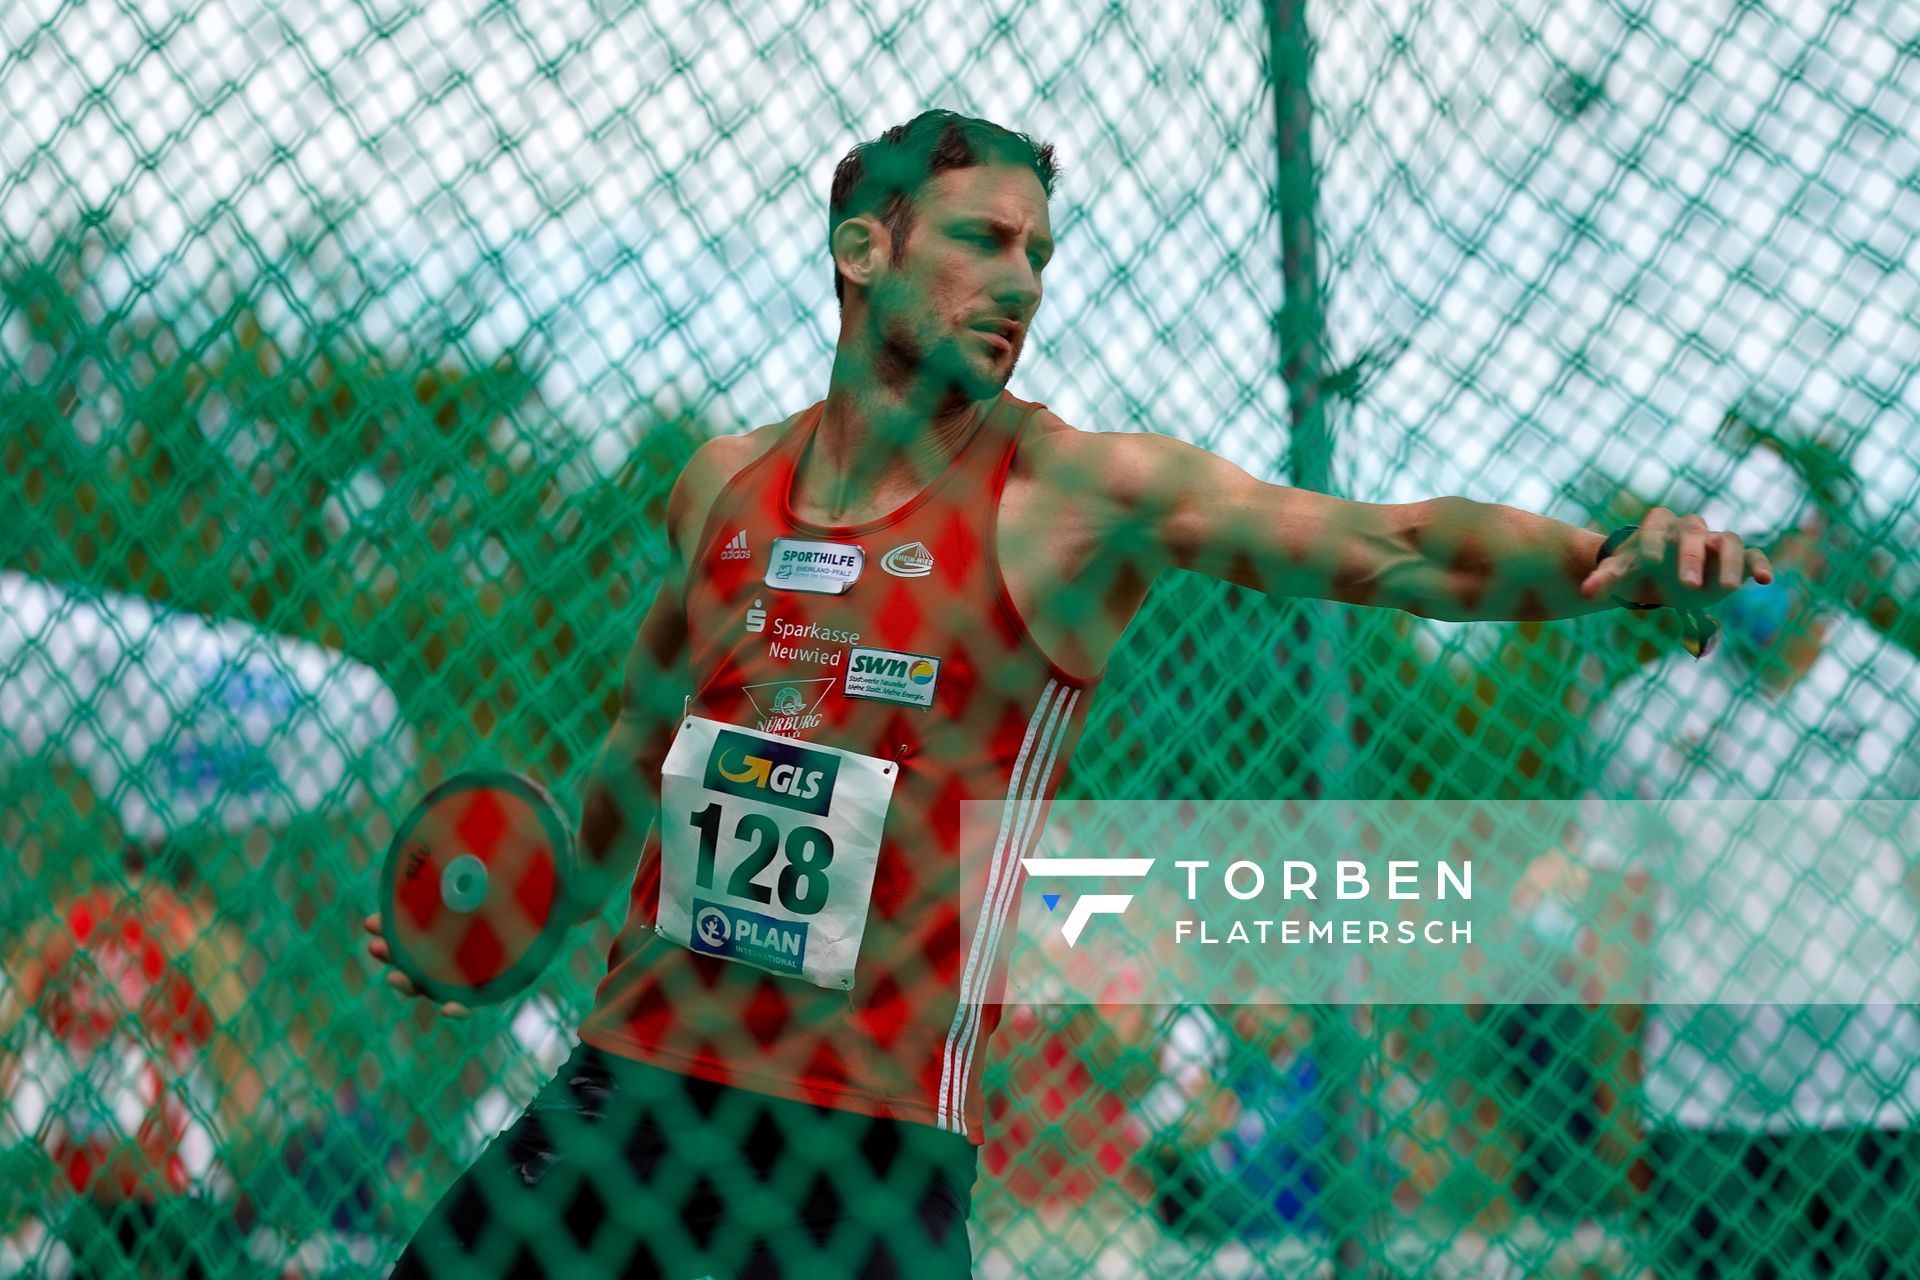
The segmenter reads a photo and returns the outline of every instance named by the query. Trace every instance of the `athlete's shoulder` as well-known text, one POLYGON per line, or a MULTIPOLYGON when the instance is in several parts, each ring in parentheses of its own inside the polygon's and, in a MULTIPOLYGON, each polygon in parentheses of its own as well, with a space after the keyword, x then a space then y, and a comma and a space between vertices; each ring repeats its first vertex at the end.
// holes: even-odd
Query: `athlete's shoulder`
POLYGON ((723 486, 737 474, 773 448, 793 424, 794 419, 790 418, 756 427, 748 431, 713 437, 702 443, 689 460, 686 471, 694 474, 695 483, 723 486))
POLYGON ((1163 446, 1177 442, 1156 433, 1089 430, 1074 426, 1042 405, 1029 425, 1015 464, 1021 478, 1043 489, 1085 498, 1104 495, 1123 502, 1137 497, 1155 470, 1163 465, 1163 446))
POLYGON ((1023 432, 1015 460, 1015 469, 1030 479, 1042 480, 1064 461, 1068 462, 1097 451, 1097 432, 1083 430, 1067 422, 1048 407, 1039 404, 1023 432))
POLYGON ((684 552, 691 549, 717 496, 734 477, 774 447, 794 422, 796 417, 754 428, 748 431, 712 437, 701 443, 689 458, 674 485, 669 499, 668 518, 676 545, 684 552))

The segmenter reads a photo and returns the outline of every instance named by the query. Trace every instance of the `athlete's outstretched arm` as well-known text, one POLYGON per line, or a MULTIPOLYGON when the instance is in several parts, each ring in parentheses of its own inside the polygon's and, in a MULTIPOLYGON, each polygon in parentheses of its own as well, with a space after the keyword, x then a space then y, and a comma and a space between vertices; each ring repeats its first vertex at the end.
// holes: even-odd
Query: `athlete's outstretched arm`
POLYGON ((1747 550, 1737 535, 1710 531, 1702 519, 1655 508, 1598 575, 1592 569, 1604 535, 1511 507, 1448 496, 1399 505, 1363 503, 1261 481, 1229 461, 1185 442, 1151 433, 1063 433, 1049 468, 1076 474, 1093 507, 1094 538, 1111 561, 1130 565, 1150 577, 1168 566, 1190 569, 1275 595, 1318 598, 1399 610, 1439 620, 1524 620, 1572 617, 1617 607, 1615 598, 1699 608, 1719 603, 1747 578, 1770 582, 1772 569, 1761 552, 1747 550), (1683 575, 1700 573, 1697 586, 1683 575))

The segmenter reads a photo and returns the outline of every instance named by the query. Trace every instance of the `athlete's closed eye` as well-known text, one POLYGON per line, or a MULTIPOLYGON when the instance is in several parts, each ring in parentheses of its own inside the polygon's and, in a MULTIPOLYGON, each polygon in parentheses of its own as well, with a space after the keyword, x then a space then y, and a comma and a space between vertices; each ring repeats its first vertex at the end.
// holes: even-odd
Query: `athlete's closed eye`
MULTIPOLYGON (((980 246, 990 251, 997 251, 1000 247, 999 238, 989 234, 964 234, 958 238, 980 246)), ((1035 252, 1027 254, 1030 264, 1036 272, 1043 271, 1050 259, 1050 255, 1044 256, 1035 252)))

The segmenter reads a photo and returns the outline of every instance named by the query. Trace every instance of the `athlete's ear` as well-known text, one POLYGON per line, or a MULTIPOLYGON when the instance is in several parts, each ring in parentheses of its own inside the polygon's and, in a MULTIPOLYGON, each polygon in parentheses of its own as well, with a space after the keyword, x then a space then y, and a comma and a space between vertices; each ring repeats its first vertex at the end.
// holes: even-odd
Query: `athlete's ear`
POLYGON ((888 248, 888 232, 879 220, 863 216, 845 219, 835 229, 831 238, 831 249, 837 268, 849 283, 857 284, 864 288, 870 288, 875 268, 886 259, 888 248))

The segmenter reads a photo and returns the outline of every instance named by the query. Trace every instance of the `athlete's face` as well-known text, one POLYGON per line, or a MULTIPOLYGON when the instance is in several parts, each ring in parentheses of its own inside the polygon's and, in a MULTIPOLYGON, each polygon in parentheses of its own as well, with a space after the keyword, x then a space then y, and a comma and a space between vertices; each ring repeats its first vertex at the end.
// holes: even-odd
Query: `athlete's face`
POLYGON ((876 281, 869 293, 883 344, 883 356, 903 372, 920 370, 950 385, 966 400, 983 400, 1003 390, 1024 348, 1028 330, 1042 298, 1041 276, 1054 249, 1044 189, 1032 171, 1019 166, 977 166, 938 173, 920 191, 902 262, 876 281))

